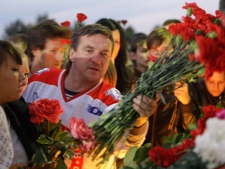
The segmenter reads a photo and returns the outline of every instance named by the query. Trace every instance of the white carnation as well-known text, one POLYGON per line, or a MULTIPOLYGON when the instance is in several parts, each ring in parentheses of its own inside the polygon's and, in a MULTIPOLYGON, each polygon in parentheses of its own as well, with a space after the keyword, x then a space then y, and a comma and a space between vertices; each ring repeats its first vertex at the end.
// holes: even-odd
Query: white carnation
POLYGON ((217 118, 210 118, 206 123, 206 129, 203 134, 196 137, 195 141, 195 145, 194 152, 198 154, 199 157, 201 157, 202 161, 208 163, 207 166, 208 169, 214 168, 225 163, 225 121, 217 118))

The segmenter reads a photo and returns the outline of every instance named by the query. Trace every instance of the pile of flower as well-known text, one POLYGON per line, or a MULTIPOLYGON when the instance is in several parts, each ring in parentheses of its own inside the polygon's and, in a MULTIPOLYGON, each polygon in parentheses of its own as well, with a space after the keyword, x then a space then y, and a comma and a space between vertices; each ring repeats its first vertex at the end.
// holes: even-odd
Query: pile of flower
MULTIPOLYGON (((124 160, 124 166, 119 169, 178 169, 195 169, 204 168, 211 169, 219 167, 225 165, 225 156, 222 155, 225 150, 225 109, 219 108, 209 105, 202 108, 203 113, 203 117, 199 119, 197 124, 197 128, 190 130, 190 136, 180 137, 177 145, 170 144, 170 147, 167 143, 163 146, 157 146, 150 149, 150 145, 145 145, 139 148, 135 147, 129 150, 124 160)), ((170 139, 172 140, 177 139, 179 135, 176 135, 170 139)))
POLYGON ((202 8, 198 7, 196 3, 186 3, 186 5, 182 7, 187 10, 187 15, 182 17, 182 22, 169 27, 169 32, 175 36, 178 43, 181 41, 189 41, 189 45, 188 47, 190 50, 190 58, 196 59, 202 63, 204 63, 206 70, 206 77, 210 77, 214 71, 221 72, 225 70, 225 64, 224 60, 225 56, 225 18, 222 12, 217 10, 215 13, 215 16, 207 13, 202 8))
POLYGON ((173 84, 179 81, 187 82, 200 75, 198 73, 202 68, 206 67, 206 76, 210 77, 215 70, 220 72, 225 71, 225 42, 224 44, 225 30, 223 24, 222 13, 216 10, 216 16, 208 14, 194 3, 186 3, 186 5, 182 8, 187 9, 187 16, 183 17, 183 22, 171 26, 169 30, 174 37, 171 42, 175 47, 172 53, 169 49, 165 49, 160 58, 155 61, 154 63, 138 80, 133 91, 123 96, 117 107, 116 107, 108 114, 102 116, 93 124, 91 126, 95 132, 96 140, 96 144, 100 150, 95 152, 95 156, 104 150, 106 151, 101 156, 106 159, 113 153, 116 143, 123 137, 128 135, 135 122, 139 115, 135 111, 132 106, 133 102, 133 98, 140 94, 143 94, 153 99, 157 93, 160 96, 162 101, 165 102, 164 98, 161 92, 162 90, 166 90, 170 92, 174 90, 173 84))
POLYGON ((75 117, 71 118, 70 129, 64 130, 59 119, 60 114, 62 114, 63 110, 58 100, 41 99, 33 102, 29 105, 29 113, 31 117, 30 119, 32 123, 34 123, 36 127, 38 136, 37 141, 37 148, 34 155, 32 159, 29 163, 29 165, 26 169, 46 168, 50 169, 53 168, 68 169, 64 161, 66 159, 71 159, 74 155, 74 150, 79 148, 84 152, 88 152, 94 148, 95 141, 94 140, 94 135, 93 130, 88 127, 82 119, 76 119, 75 117))

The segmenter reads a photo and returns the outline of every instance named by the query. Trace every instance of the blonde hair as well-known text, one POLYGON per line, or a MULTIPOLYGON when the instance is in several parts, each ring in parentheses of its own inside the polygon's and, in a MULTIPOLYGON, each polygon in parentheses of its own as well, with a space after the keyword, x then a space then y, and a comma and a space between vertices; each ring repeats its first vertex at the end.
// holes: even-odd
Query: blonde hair
POLYGON ((111 59, 106 73, 105 74, 103 79, 110 84, 115 87, 117 82, 117 74, 116 69, 111 59))

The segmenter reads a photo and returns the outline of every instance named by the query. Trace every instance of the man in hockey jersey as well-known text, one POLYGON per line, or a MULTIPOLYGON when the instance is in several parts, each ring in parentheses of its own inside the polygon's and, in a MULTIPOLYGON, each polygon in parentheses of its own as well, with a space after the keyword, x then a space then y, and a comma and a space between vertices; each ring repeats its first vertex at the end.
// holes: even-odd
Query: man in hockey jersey
MULTIPOLYGON (((113 49, 113 40, 111 32, 108 28, 98 24, 93 24, 84 26, 75 31, 72 36, 69 60, 67 64, 66 70, 54 69, 48 69, 50 68, 43 69, 32 75, 29 79, 29 83, 23 94, 23 96, 28 103, 42 98, 58 99, 64 109, 63 113, 60 117, 62 123, 65 127, 69 128, 71 117, 75 116, 78 119, 83 118, 87 125, 88 124, 97 120, 102 114, 106 113, 117 104, 121 96, 120 92, 112 86, 106 83, 102 78, 106 72, 110 61, 113 49)), ((148 129, 148 117, 152 114, 156 107, 156 101, 153 100, 145 96, 141 99, 142 96, 137 96, 133 101, 133 108, 140 114, 140 118, 137 119, 135 127, 132 130, 126 143, 126 147, 139 146, 143 143, 148 129)), ((114 154, 110 156, 109 160, 100 166, 95 165, 100 161, 92 161, 92 158, 85 155, 82 157, 77 157, 72 160, 72 164, 70 168, 90 169, 90 167, 93 169, 113 169, 116 167, 113 165, 115 158, 114 154)))

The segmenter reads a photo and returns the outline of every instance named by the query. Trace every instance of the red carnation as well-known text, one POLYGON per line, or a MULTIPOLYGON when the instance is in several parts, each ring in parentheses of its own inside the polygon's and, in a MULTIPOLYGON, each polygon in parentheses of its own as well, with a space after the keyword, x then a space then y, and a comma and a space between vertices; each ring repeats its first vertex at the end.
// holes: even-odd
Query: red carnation
POLYGON ((61 44, 65 44, 70 45, 71 44, 71 40, 66 39, 62 39, 61 42, 61 44))
POLYGON ((206 105, 208 106, 203 106, 202 109, 204 116, 198 120, 197 124, 198 128, 199 129, 193 130, 191 130, 191 134, 193 139, 195 139, 197 135, 201 135, 204 131, 206 127, 206 121, 210 118, 211 118, 215 117, 218 112, 222 110, 222 108, 218 108, 213 105, 206 105))
POLYGON ((82 22, 87 19, 87 16, 86 15, 82 13, 78 13, 77 16, 78 22, 82 22))
POLYGON ((69 27, 70 26, 70 22, 69 21, 65 21, 60 24, 65 27, 69 27))
POLYGON ((170 166, 172 164, 177 161, 180 157, 186 153, 189 148, 194 146, 194 143, 192 139, 189 139, 185 140, 179 145, 173 148, 169 148, 167 149, 160 146, 153 147, 148 153, 149 157, 150 157, 150 161, 154 161, 156 165, 166 167, 170 166))
POLYGON ((121 20, 120 22, 124 25, 126 25, 127 21, 128 20, 121 20))
POLYGON ((149 57, 149 61, 153 62, 157 62, 155 61, 159 58, 158 57, 151 55, 149 57))

